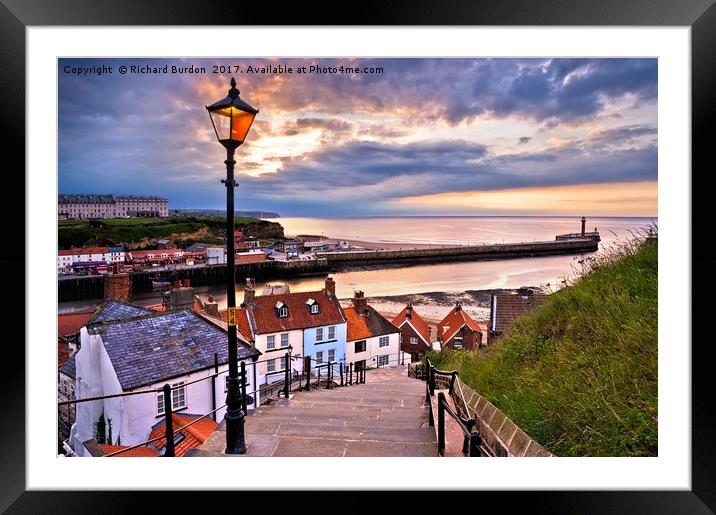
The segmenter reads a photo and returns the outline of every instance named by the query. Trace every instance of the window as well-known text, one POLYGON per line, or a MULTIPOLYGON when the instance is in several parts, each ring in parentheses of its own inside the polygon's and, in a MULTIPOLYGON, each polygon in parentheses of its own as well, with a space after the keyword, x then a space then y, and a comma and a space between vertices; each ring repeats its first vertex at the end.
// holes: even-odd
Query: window
POLYGON ((275 349, 275 335, 270 335, 268 336, 267 337, 267 349, 275 349))
POLYGON ((378 356, 377 367, 386 366, 389 364, 389 355, 382 355, 378 356))
POLYGON ((279 311, 279 316, 282 318, 288 317, 288 308, 286 307, 282 307, 279 311))
POLYGON ((285 370, 287 367, 287 358, 288 357, 284 356, 280 358, 280 362, 281 370, 285 370))
MULTIPOLYGON (((172 384, 171 398, 172 400, 172 410, 174 411, 186 407, 186 389, 181 382, 172 384), (180 388, 173 389, 180 386, 180 388)), ((157 414, 161 415, 165 413, 164 394, 160 392, 157 396, 157 414)))
POLYGON ((323 352, 317 352, 316 355, 316 364, 322 364, 323 362, 323 352))
POLYGON ((280 335, 281 337, 281 347, 288 347, 289 343, 289 335, 288 333, 284 333, 280 335))
POLYGON ((267 372, 274 372, 275 370, 275 360, 271 360, 267 361, 267 372))
MULTIPOLYGON (((225 385, 224 392, 228 392, 228 382, 229 376, 228 373, 225 377, 225 385)), ((247 377, 246 382, 247 388, 250 384, 250 383, 248 379, 249 375, 247 371, 247 377)), ((241 382, 239 382, 239 385, 241 385, 241 382)), ((239 378, 240 376, 240 371, 239 373, 239 378)))
POLYGON ((319 307, 317 303, 314 303, 314 304, 310 306, 310 312, 313 314, 317 314, 319 311, 319 307))
POLYGON ((329 349, 328 352, 328 361, 330 362, 334 362, 335 360, 335 349, 329 349))
POLYGON ((323 328, 317 328, 316 331, 316 341, 322 341, 323 339, 323 328))
POLYGON ((415 345, 417 345, 418 341, 417 337, 410 337, 410 344, 415 345))
POLYGON ((389 346, 389 338, 388 336, 384 336, 379 338, 379 347, 385 347, 389 346))
POLYGON ((453 339, 453 347, 457 349, 462 349, 463 344, 463 340, 462 337, 457 337, 453 339))
POLYGON ((335 339, 335 326, 330 326, 328 329, 328 339, 330 340, 335 339))
POLYGON ((360 341, 356 341, 355 344, 355 353, 365 352, 366 348, 366 343, 365 339, 360 341))

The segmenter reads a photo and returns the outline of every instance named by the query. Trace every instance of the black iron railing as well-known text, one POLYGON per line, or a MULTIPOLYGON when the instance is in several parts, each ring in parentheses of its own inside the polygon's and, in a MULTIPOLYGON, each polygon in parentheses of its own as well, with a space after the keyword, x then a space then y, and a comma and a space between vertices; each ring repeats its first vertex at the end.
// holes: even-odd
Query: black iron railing
MULTIPOLYGON (((486 455, 480 434, 476 427, 477 423, 476 417, 465 416, 457 413, 449 404, 442 390, 437 397, 437 428, 438 452, 440 456, 444 456, 445 448, 445 411, 456 421, 463 434, 463 444, 462 451, 465 456, 477 457, 486 455)), ((468 405, 464 398, 457 371, 446 371, 437 369, 427 357, 419 369, 413 366, 413 377, 423 376, 426 382, 426 401, 429 406, 429 425, 434 427, 435 423, 432 405, 432 399, 435 395, 436 385, 441 389, 446 389, 460 411, 460 403, 465 413, 469 415, 468 405), (455 386, 456 382, 458 386, 458 394, 455 393, 455 386), (461 399, 459 404, 456 398, 461 399)))

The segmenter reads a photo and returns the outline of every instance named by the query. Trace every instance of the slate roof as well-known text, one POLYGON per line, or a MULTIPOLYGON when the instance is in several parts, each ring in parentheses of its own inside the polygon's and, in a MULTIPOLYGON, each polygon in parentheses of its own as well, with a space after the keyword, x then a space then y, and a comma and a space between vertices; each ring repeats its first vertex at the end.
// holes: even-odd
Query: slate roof
POLYGON ((106 322, 126 319, 154 313, 154 311, 113 299, 109 299, 99 306, 92 316, 87 322, 88 325, 93 323, 106 322))
MULTIPOLYGON (((105 348, 123 390, 127 391, 143 386, 208 368, 214 366, 214 353, 218 354, 219 365, 228 363, 227 332, 189 309, 153 314, 125 320, 94 324, 87 327, 90 334, 100 335, 105 348)), ((238 338, 238 358, 245 359, 261 354, 246 342, 238 338)))
POLYGON ((347 341, 351 341, 392 334, 399 333, 399 329, 372 307, 368 305, 366 309, 368 313, 359 315, 353 303, 343 310, 347 323, 347 341))
POLYGON ((508 329, 514 322, 516 318, 532 311, 543 304, 548 300, 549 296, 544 294, 534 293, 523 295, 516 293, 510 293, 500 292, 493 294, 491 308, 491 313, 490 324, 491 330, 497 333, 502 333, 508 329))
POLYGON ((423 338, 426 343, 430 344, 430 331, 427 322, 421 317, 417 313, 412 306, 408 305, 392 320, 393 325, 399 328, 405 323, 410 323, 419 335, 423 338), (411 317, 409 320, 406 313, 411 312, 411 317))
POLYGON ((59 367, 59 372, 60 372, 76 380, 76 362, 75 358, 77 353, 75 352, 72 356, 59 367))
POLYGON ((345 319, 340 305, 337 298, 324 289, 319 291, 282 294, 262 295, 255 297, 254 306, 247 306, 250 312, 251 321, 256 333, 263 334, 302 329, 314 327, 344 323, 345 319), (288 317, 279 318, 276 308, 278 301, 288 306, 288 317), (310 313, 307 303, 309 299, 315 300, 319 305, 319 313, 315 314, 310 313))
POLYGON ((482 332, 478 323, 476 322, 458 305, 437 325, 437 336, 439 341, 448 342, 465 324, 474 331, 480 333, 482 332))

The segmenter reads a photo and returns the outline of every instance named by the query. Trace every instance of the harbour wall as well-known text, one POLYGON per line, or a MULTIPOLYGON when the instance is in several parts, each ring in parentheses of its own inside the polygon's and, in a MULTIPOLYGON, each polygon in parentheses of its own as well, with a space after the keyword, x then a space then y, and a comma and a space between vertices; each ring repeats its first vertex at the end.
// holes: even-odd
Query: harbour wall
POLYGON ((439 262, 469 260, 489 260, 580 253, 593 252, 598 250, 598 241, 589 238, 568 240, 514 243, 419 249, 399 250, 379 250, 328 252, 316 253, 321 258, 325 258, 330 266, 359 265, 386 263, 439 262))
MULTIPOLYGON (((141 294, 153 291, 152 281, 190 280, 192 286, 202 286, 222 284, 226 282, 226 265, 207 265, 167 270, 148 270, 137 272, 129 272, 132 285, 132 294, 141 294)), ((236 280, 238 285, 247 277, 258 279, 269 279, 328 273, 329 269, 326 259, 296 261, 268 261, 257 263, 248 263, 236 265, 236 280)), ((104 299, 104 275, 94 275, 77 277, 59 277, 58 282, 58 302, 64 302, 97 299, 104 299)))

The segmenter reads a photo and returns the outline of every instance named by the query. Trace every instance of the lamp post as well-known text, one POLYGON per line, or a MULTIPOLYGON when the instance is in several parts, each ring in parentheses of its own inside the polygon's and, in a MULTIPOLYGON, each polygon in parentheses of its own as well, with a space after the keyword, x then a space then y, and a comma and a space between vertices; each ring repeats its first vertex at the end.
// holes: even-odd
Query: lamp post
POLYGON ((242 410, 238 372, 238 361, 236 323, 234 216, 234 188, 238 186, 234 179, 235 151, 244 141, 258 111, 240 99, 235 80, 231 78, 231 87, 226 98, 206 107, 218 140, 227 149, 227 157, 225 161, 227 172, 226 178, 221 181, 226 185, 227 211, 226 235, 227 239, 227 304, 229 372, 226 402, 227 407, 226 420, 226 435, 227 443, 225 451, 228 454, 244 454, 246 450, 244 435, 244 414, 242 410))

